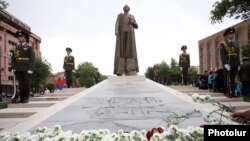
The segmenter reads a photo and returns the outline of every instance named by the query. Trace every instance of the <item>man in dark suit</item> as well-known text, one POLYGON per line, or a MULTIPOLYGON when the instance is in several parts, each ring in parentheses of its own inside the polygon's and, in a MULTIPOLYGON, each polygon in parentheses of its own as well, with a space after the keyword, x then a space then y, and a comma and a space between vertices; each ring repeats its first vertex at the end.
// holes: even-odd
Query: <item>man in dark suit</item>
POLYGON ((224 89, 225 87, 224 93, 229 97, 235 97, 235 93, 234 89, 235 79, 239 69, 240 69, 239 49, 235 44, 235 29, 232 27, 231 27, 227 29, 226 30, 223 35, 225 39, 224 42, 221 43, 220 52, 220 57, 223 65, 224 79, 224 89))
POLYGON ((28 44, 29 38, 29 34, 20 30, 19 29, 16 33, 16 37, 18 38, 19 43, 16 47, 15 46, 11 52, 13 53, 11 58, 12 60, 12 67, 17 79, 19 83, 19 92, 20 100, 17 102, 22 103, 27 103, 29 102, 29 98, 31 83, 31 76, 33 73, 35 62, 35 55, 33 49, 34 48, 29 45, 28 44))
POLYGON ((72 49, 68 47, 66 48, 67 56, 64 57, 64 63, 63 67, 65 71, 66 82, 67 88, 70 88, 72 85, 72 75, 75 68, 75 64, 74 57, 71 55, 70 55, 72 51, 72 49))
POLYGON ((186 53, 187 47, 188 46, 184 45, 181 47, 181 49, 183 52, 184 53, 180 54, 179 59, 179 64, 181 72, 182 78, 182 84, 187 85, 188 70, 190 66, 190 57, 188 53, 186 53))

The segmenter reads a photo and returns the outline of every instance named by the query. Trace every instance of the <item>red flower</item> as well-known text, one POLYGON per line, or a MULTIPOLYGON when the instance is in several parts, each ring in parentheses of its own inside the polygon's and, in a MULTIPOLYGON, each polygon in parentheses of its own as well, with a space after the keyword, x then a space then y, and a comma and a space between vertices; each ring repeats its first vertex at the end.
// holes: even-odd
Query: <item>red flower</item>
POLYGON ((159 127, 158 129, 157 127, 157 129, 159 133, 163 133, 165 131, 163 129, 159 127))
POLYGON ((156 128, 152 128, 151 131, 153 133, 158 132, 158 129, 156 128))
POLYGON ((162 133, 165 131, 163 129, 159 127, 160 128, 152 128, 150 132, 149 130, 146 135, 146 136, 148 140, 149 141, 151 137, 152 137, 154 133, 162 133))
POLYGON ((149 141, 153 134, 151 131, 148 131, 146 135, 146 136, 148 140, 149 141))

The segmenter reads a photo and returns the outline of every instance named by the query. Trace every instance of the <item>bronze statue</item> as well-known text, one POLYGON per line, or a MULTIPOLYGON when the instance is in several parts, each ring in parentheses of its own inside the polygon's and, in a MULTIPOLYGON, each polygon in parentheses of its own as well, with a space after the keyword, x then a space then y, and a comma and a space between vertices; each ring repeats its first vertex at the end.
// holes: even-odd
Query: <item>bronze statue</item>
POLYGON ((134 28, 137 30, 138 26, 135 19, 133 15, 129 14, 130 7, 127 5, 123 6, 124 13, 122 13, 118 14, 115 26, 115 34, 117 38, 116 41, 115 57, 114 64, 114 74, 120 76, 124 74, 127 75, 136 75, 137 72, 139 72, 136 47, 135 37, 134 28))

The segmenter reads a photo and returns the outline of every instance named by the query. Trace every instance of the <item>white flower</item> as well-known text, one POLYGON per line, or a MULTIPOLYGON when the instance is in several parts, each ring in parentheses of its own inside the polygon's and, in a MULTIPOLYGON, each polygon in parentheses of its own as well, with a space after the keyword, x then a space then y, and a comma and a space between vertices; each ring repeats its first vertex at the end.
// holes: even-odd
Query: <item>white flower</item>
POLYGON ((118 134, 120 134, 120 135, 124 133, 124 130, 120 129, 119 131, 118 129, 118 134))
POLYGON ((103 137, 101 141, 113 141, 114 139, 110 136, 112 135, 107 135, 103 137))
POLYGON ((194 102, 195 101, 196 103, 198 96, 199 98, 199 94, 197 93, 195 93, 191 96, 194 102))
MULTIPOLYGON (((0 141, 2 140, 6 141, 19 140, 38 141, 36 140, 49 141, 103 141, 147 141, 146 135, 146 131, 144 130, 140 131, 136 130, 131 131, 130 133, 126 133, 122 130, 119 130, 119 131, 115 133, 111 133, 110 131, 106 129, 94 130, 86 130, 88 131, 83 130, 81 133, 77 134, 78 133, 73 133, 71 130, 67 131, 63 131, 61 127, 57 125, 52 128, 45 128, 45 127, 37 129, 33 134, 29 133, 1 133, 0 136, 0 141)), ((181 129, 174 125, 171 125, 170 128, 162 133, 154 133, 150 141, 165 141, 170 140, 170 141, 174 140, 183 141, 188 140, 186 141, 192 140, 197 137, 198 141, 202 141, 203 129, 201 128, 193 128, 181 129)))
POLYGON ((196 93, 195 92, 192 96, 192 100, 195 102, 206 103, 204 102, 209 102, 210 99, 211 101, 211 96, 209 95, 200 95, 196 93))

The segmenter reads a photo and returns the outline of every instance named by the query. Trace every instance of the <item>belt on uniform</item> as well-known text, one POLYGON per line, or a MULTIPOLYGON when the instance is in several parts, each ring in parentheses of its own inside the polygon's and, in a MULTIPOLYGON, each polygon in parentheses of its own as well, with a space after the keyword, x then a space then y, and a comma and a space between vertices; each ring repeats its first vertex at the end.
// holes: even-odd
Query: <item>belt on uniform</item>
POLYGON ((29 58, 23 58, 19 57, 18 59, 17 57, 17 60, 28 61, 29 61, 29 58))
POLYGON ((229 56, 237 56, 237 54, 235 53, 231 53, 233 54, 226 54, 229 56))

